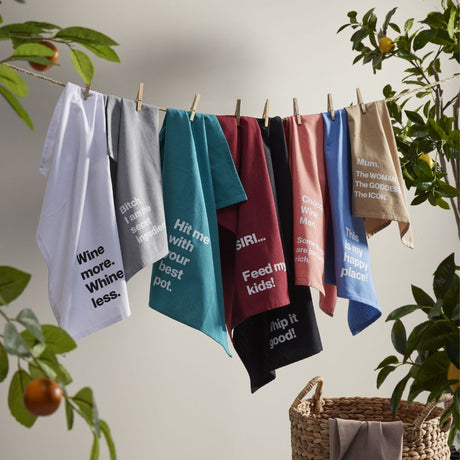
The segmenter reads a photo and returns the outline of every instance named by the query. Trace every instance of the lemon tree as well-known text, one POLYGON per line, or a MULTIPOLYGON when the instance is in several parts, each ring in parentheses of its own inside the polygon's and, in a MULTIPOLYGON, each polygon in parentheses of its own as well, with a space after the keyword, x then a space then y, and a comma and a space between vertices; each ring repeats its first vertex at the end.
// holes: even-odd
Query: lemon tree
MULTIPOLYGON (((437 84, 446 77, 442 72, 443 65, 448 61, 460 62, 459 36, 460 32, 460 9, 457 1, 442 0, 440 10, 431 12, 416 24, 415 18, 409 18, 401 26, 392 20, 398 8, 391 9, 386 15, 381 27, 378 26, 378 19, 374 9, 368 10, 360 20, 356 11, 349 11, 348 22, 340 27, 338 33, 350 27, 354 31, 351 36, 352 48, 357 54, 352 64, 360 62, 371 66, 374 73, 381 70, 384 63, 388 64, 396 59, 406 61, 407 65, 401 80, 405 91, 414 90, 415 94, 414 98, 419 102, 414 110, 408 110, 406 105, 412 98, 408 96, 387 103, 399 151, 403 176, 408 189, 415 188, 415 196, 411 204, 416 205, 427 202, 434 206, 452 210, 456 220, 459 237, 460 233, 459 182, 460 134, 458 121, 459 93, 445 101, 443 84, 437 84)), ((389 84, 383 88, 384 98, 392 98, 396 93, 389 84)))

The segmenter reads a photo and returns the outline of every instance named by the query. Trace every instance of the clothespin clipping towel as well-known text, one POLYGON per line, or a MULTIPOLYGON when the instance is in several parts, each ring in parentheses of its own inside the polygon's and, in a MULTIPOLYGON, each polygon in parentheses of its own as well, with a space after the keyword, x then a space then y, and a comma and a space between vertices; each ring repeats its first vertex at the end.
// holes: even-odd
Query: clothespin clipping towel
POLYGON ((301 119, 299 111, 297 98, 293 98, 293 107, 294 115, 296 118, 297 124, 300 125, 301 125, 301 119))
POLYGON ((195 117, 197 107, 200 97, 201 96, 197 93, 194 98, 190 111, 191 111, 190 117, 190 121, 193 121, 195 117))
POLYGON ((138 85, 138 90, 136 100, 136 111, 140 111, 142 108, 143 90, 143 84, 141 81, 138 85))
POLYGON ((356 92, 357 96, 358 104, 360 107, 362 113, 365 114, 366 112, 366 107, 363 101, 361 93, 359 88, 356 88, 356 92))
POLYGON ((241 103, 241 99, 237 99, 236 104, 235 115, 237 123, 237 126, 241 125, 240 124, 240 115, 241 103))
POLYGON ((327 97, 327 110, 329 113, 331 117, 332 121, 335 121, 335 114, 333 106, 332 98, 332 94, 328 92, 327 97))
POLYGON ((269 113, 270 99, 267 98, 265 103, 264 110, 262 118, 264 119, 264 126, 267 127, 268 127, 269 123, 269 113))
POLYGON ((87 99, 89 95, 90 88, 90 84, 85 84, 84 100, 88 100, 87 99))

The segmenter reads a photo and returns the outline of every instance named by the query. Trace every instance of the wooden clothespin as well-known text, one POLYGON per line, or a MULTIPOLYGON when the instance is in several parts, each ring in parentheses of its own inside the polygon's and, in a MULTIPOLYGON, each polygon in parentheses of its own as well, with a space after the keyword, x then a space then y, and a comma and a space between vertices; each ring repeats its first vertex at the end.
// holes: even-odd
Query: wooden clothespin
POLYGON ((87 99, 89 95, 90 88, 90 84, 85 84, 84 100, 88 100, 87 99))
POLYGON ((297 98, 293 98, 293 109, 294 115, 296 118, 297 124, 300 125, 301 125, 301 119, 299 111, 297 98))
POLYGON ((200 97, 199 93, 195 94, 193 102, 190 110, 191 112, 190 117, 190 121, 193 121, 195 117, 197 107, 200 97))
POLYGON ((331 117, 332 121, 335 121, 335 114, 333 106, 332 98, 332 94, 328 92, 327 97, 327 110, 329 113, 331 117))
POLYGON ((238 127, 240 124, 240 115, 241 103, 241 99, 238 98, 236 102, 235 117, 236 117, 237 125, 238 127))
POLYGON ((267 127, 269 126, 269 113, 270 99, 267 98, 264 107, 263 115, 262 117, 264 120, 264 126, 267 127))
POLYGON ((144 86, 142 82, 141 81, 138 85, 138 90, 136 100, 136 111, 141 111, 142 107, 143 91, 143 86, 144 86))
POLYGON ((366 107, 363 101, 360 90, 359 88, 356 88, 356 92, 357 96, 358 104, 359 105, 362 112, 364 115, 366 112, 366 107))

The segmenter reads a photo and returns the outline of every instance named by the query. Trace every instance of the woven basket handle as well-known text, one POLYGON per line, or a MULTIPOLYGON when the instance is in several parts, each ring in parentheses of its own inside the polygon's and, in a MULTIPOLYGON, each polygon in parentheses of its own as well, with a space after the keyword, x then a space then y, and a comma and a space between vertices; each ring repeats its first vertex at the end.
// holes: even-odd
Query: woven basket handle
POLYGON ((323 380, 320 376, 316 376, 308 382, 304 388, 298 395, 295 399, 290 408, 296 408, 301 402, 306 395, 316 386, 315 392, 312 400, 313 411, 315 415, 319 415, 322 410, 323 401, 321 397, 322 393, 323 380))
MULTIPOLYGON (((417 441, 421 439, 423 435, 421 427, 428 417, 429 415, 439 402, 446 402, 452 400, 452 395, 445 393, 437 400, 432 401, 426 405, 424 410, 418 415, 414 422, 414 426, 410 437, 412 441, 417 441)), ((442 425, 444 426, 440 427, 442 431, 446 432, 449 430, 452 420, 452 416, 442 425)))

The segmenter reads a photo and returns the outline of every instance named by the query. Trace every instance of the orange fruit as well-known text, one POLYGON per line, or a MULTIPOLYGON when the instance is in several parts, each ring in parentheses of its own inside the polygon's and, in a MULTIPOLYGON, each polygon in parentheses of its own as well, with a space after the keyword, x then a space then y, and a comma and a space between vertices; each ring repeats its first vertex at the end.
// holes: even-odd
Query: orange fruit
POLYGON ((63 394, 61 387, 54 381, 45 378, 41 378, 30 381, 26 387, 23 398, 24 404, 27 410, 33 414, 39 416, 49 415, 55 412, 59 407, 63 394))
POLYGON ((386 54, 394 49, 395 45, 393 41, 393 40, 388 37, 383 37, 379 40, 379 44, 378 46, 380 51, 384 54, 386 54))
POLYGON ((457 380, 457 383, 451 384, 450 387, 453 394, 460 385, 460 369, 459 369, 451 362, 448 369, 447 376, 447 380, 457 380))
POLYGON ((432 169, 434 164, 433 160, 432 159, 429 154, 425 153, 422 153, 418 158, 424 161, 429 165, 430 169, 432 169))
MULTIPOLYGON (((42 41, 38 43, 40 44, 49 47, 50 49, 54 51, 54 55, 45 58, 51 61, 52 63, 56 63, 59 59, 59 52, 55 45, 53 43, 46 41, 42 41)), ((32 62, 33 61, 28 61, 30 66, 34 69, 38 71, 45 71, 52 67, 52 64, 48 65, 32 62)))

